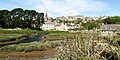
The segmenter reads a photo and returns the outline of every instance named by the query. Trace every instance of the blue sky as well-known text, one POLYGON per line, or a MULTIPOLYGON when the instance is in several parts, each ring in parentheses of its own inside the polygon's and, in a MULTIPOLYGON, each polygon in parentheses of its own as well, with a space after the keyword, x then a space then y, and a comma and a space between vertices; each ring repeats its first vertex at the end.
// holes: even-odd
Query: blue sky
POLYGON ((15 8, 19 8, 28 9, 36 10, 38 12, 43 12, 47 11, 50 17, 66 16, 73 15, 78 15, 93 16, 101 16, 105 15, 107 16, 120 15, 120 3, 119 5, 120 0, 0 0, 0 10, 6 9, 11 10, 15 8))

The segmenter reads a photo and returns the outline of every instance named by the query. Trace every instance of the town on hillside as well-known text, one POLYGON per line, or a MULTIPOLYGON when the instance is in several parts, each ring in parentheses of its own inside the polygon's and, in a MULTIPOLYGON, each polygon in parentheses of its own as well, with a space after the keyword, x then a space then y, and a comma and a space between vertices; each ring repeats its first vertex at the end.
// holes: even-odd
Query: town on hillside
POLYGON ((53 19, 51 16, 50 18, 47 12, 43 14, 45 14, 44 17, 44 21, 45 19, 44 23, 40 28, 43 30, 51 30, 56 31, 54 30, 59 31, 78 31, 83 29, 84 27, 81 25, 88 22, 94 22, 108 18, 108 16, 92 17, 86 17, 82 15, 68 16, 64 17, 66 16, 58 17, 57 17, 53 19))
POLYGON ((82 15, 62 16, 57 17, 53 18, 54 17, 48 17, 50 16, 48 12, 47 11, 44 13, 42 12, 40 13, 34 10, 25 10, 21 8, 16 8, 12 10, 0 10, 0 60, 47 60, 45 59, 50 60, 119 60, 120 58, 120 16, 108 16, 90 17, 82 15))

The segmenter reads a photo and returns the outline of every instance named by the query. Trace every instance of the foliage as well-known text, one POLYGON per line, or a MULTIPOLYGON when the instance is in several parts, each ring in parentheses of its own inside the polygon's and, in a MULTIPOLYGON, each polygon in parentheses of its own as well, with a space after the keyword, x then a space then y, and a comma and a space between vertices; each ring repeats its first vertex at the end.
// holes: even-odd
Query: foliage
POLYGON ((114 60, 118 59, 119 54, 118 51, 119 50, 115 50, 111 48, 113 47, 108 44, 110 43, 107 43, 107 45, 102 44, 104 43, 99 43, 98 37, 98 33, 88 32, 90 33, 83 33, 72 35, 66 38, 66 40, 62 43, 61 44, 58 48, 57 51, 58 49, 58 59, 61 60, 83 60, 81 59, 86 60, 108 60, 112 59, 112 60, 116 59, 114 60))
POLYGON ((28 28, 32 29, 39 28, 39 24, 40 25, 44 23, 44 13, 39 13, 34 10, 24 10, 20 8, 16 8, 10 11, 6 10, 0 10, 0 27, 3 28, 18 28, 16 27, 23 28, 28 28))
POLYGON ((88 23, 83 23, 81 24, 84 28, 89 30, 97 28, 98 30, 100 28, 100 24, 95 22, 86 22, 88 23))
POLYGON ((81 20, 77 20, 71 21, 66 20, 68 21, 64 21, 64 23, 71 23, 78 24, 82 21, 81 20))
POLYGON ((103 20, 103 23, 108 24, 120 24, 120 16, 111 16, 113 17, 109 17, 103 20))

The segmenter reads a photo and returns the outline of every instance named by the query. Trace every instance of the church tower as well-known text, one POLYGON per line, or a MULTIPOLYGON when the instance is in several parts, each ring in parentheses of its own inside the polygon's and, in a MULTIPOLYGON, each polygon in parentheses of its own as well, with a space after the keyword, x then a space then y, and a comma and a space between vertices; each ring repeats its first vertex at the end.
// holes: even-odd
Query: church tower
POLYGON ((45 22, 49 21, 48 20, 48 15, 46 10, 44 17, 45 18, 45 22))

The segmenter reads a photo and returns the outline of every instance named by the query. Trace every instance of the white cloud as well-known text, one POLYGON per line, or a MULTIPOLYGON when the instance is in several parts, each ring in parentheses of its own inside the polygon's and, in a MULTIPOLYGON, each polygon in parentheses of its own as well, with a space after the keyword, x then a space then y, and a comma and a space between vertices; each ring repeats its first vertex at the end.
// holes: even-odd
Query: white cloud
POLYGON ((22 2, 28 5, 29 7, 29 5, 33 7, 30 7, 40 12, 43 11, 41 12, 49 11, 47 12, 51 15, 49 16, 62 16, 71 15, 75 15, 86 12, 91 11, 97 12, 106 10, 107 8, 108 10, 109 5, 106 3, 96 0, 33 0, 25 1, 27 0, 22 0, 22 2))

